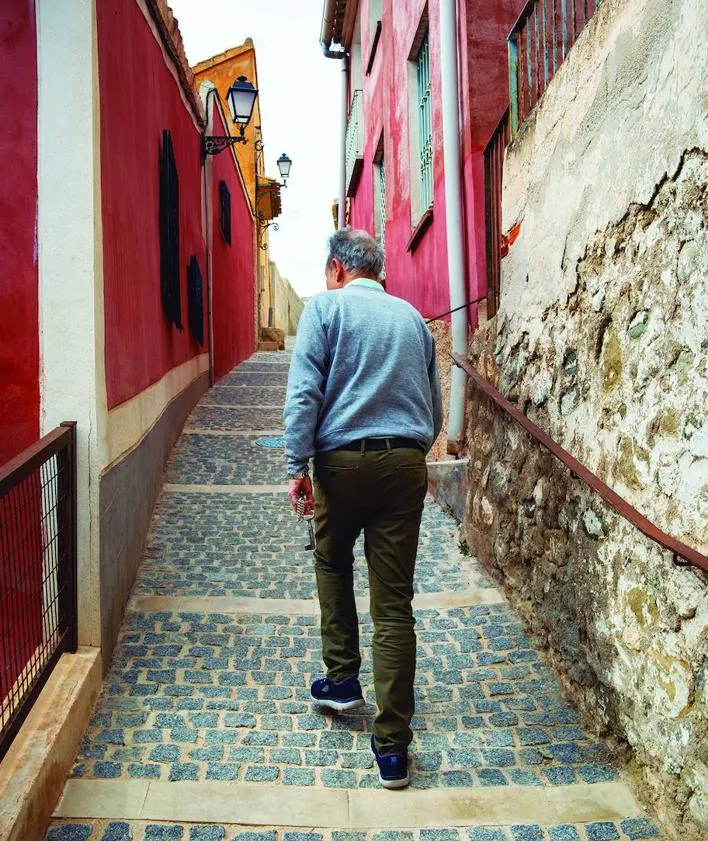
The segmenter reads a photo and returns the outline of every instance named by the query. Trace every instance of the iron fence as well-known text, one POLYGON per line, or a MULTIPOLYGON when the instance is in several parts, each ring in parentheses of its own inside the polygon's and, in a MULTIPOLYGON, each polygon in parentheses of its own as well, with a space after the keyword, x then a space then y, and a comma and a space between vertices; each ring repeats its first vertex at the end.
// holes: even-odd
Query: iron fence
POLYGON ((500 294, 500 277, 502 234, 502 192, 504 151, 510 139, 509 118, 509 109, 507 107, 484 150, 485 194, 486 259, 487 265, 487 317, 492 317, 498 310, 500 294))
POLYGON ((520 125, 547 88, 550 81, 577 39, 587 22, 593 16, 601 0, 529 0, 511 31, 508 41, 510 90, 510 118, 512 135, 516 133, 520 125))
POLYGON ((77 557, 76 528, 76 424, 67 423, 56 429, 0 469, 0 759, 4 756, 61 654, 77 649, 77 606, 76 583, 77 557))

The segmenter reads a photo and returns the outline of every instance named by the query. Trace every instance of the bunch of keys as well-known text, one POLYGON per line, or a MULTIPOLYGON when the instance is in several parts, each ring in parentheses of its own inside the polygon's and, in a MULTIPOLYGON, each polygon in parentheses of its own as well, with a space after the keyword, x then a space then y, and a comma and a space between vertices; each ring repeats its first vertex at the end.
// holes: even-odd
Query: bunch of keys
POLYGON ((308 531, 308 543, 305 547, 305 551, 314 551, 315 547, 315 537, 313 523, 314 515, 305 515, 304 510, 305 496, 299 496, 297 503, 297 508, 296 512, 298 517, 298 522, 306 521, 308 531))

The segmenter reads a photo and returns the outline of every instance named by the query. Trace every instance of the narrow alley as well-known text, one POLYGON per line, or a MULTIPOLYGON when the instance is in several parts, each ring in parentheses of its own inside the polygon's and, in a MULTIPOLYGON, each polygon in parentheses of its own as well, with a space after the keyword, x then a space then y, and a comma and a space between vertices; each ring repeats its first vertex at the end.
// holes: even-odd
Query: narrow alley
POLYGON ((608 746, 584 729, 519 619, 458 540, 457 523, 429 496, 425 509, 416 579, 418 658, 411 789, 395 793, 380 790, 369 747, 373 700, 365 561, 358 557, 356 582, 361 605, 363 657, 362 683, 369 704, 355 713, 338 716, 317 712, 309 697, 310 680, 322 673, 313 556, 304 550, 306 532, 289 511, 283 483, 282 414, 289 353, 257 353, 208 391, 191 415, 171 459, 139 572, 103 691, 47 835, 47 841, 333 841, 605 841, 660 837, 655 824, 644 816, 608 746))

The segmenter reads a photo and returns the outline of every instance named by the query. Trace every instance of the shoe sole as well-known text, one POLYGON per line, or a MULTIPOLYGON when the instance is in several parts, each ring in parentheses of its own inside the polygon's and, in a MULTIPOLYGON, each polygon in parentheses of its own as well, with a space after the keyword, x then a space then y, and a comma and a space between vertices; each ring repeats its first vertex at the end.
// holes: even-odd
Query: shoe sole
POLYGON ((365 700, 362 698, 344 702, 327 699, 320 699, 311 695, 312 700, 318 705, 339 712, 344 712, 359 708, 365 705, 365 700))
MULTIPOLYGON (((410 775, 407 773, 405 778, 393 780, 388 780, 384 779, 379 771, 379 779, 382 787, 388 790, 394 790, 406 787, 410 784, 410 775)), ((371 752, 375 762, 377 762, 376 755, 372 750, 371 752)))
POLYGON ((410 784, 410 777, 408 774, 405 778, 398 780, 385 780, 379 773, 379 777, 382 787, 388 790, 394 790, 406 787, 410 784))

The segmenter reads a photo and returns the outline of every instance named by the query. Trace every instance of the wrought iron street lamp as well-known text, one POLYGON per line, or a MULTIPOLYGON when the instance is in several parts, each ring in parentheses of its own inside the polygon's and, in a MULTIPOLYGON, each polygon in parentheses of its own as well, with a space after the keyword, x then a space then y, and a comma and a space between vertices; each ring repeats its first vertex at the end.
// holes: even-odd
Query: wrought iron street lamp
POLYGON ((204 156, 217 154, 226 148, 238 143, 248 143, 245 134, 245 129, 251 119, 258 94, 258 90, 254 86, 245 76, 239 76, 229 89, 226 96, 233 123, 239 127, 239 136, 204 136, 204 156))
POLYGON ((289 176, 292 163, 292 161, 284 152, 277 161, 277 164, 282 180, 281 187, 287 187, 287 180, 289 176))

